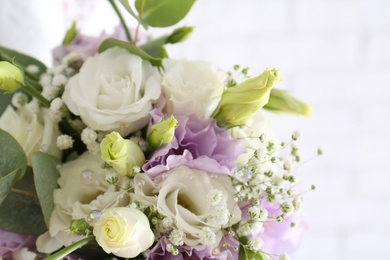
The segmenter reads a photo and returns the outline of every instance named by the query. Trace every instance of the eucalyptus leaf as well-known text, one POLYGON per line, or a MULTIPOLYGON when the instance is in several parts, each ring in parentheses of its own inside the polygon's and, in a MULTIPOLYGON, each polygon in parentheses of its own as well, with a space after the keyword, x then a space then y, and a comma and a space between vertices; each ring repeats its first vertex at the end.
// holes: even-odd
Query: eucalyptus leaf
POLYGON ((34 181, 36 190, 39 200, 44 218, 47 227, 49 226, 51 214, 54 209, 53 191, 58 188, 57 181, 60 175, 57 169, 57 165, 61 165, 61 161, 57 158, 45 153, 37 152, 32 155, 32 163, 34 174, 34 181))
POLYGON ((34 58, 27 55, 11 49, 5 48, 7 47, 0 46, 0 60, 5 61, 11 62, 14 60, 15 66, 16 64, 19 68, 23 69, 25 74, 35 80, 39 80, 39 75, 43 73, 47 70, 47 67, 41 62, 34 58), (26 70, 26 68, 30 65, 35 65, 39 68, 39 73, 35 74, 33 74, 26 70))
POLYGON ((297 115, 308 116, 311 114, 312 110, 311 106, 300 100, 296 98, 287 92, 283 90, 277 89, 271 89, 270 96, 268 102, 264 107, 266 109, 272 112, 277 113, 288 113, 297 115))
POLYGON ((76 21, 73 21, 71 26, 67 31, 62 43, 63 46, 69 45, 76 37, 77 35, 77 30, 76 25, 77 25, 76 21))
POLYGON ((114 47, 120 47, 125 49, 131 53, 140 57, 145 60, 147 60, 151 62, 154 66, 161 66, 161 59, 159 58, 154 58, 138 47, 133 45, 133 44, 115 39, 109 38, 102 42, 102 43, 99 48, 99 53, 103 52, 108 49, 114 47))
POLYGON ((35 235, 39 235, 47 230, 44 221, 38 199, 35 190, 31 168, 28 168, 22 179, 12 188, 0 208, 0 229, 19 233, 35 235))
POLYGON ((0 116, 2 115, 6 108, 11 102, 12 97, 13 93, 5 93, 5 91, 1 90, 0 91, 0 116))
POLYGON ((139 17, 142 22, 152 27, 168 27, 173 25, 177 23, 185 17, 191 8, 195 1, 196 0, 136 0, 135 6, 139 14, 139 17))
POLYGON ((14 138, 14 137, 4 130, 0 129, 0 153, 1 157, 0 164, 0 179, 1 179, 10 173, 15 171, 17 169, 21 168, 21 175, 25 174, 26 169, 27 159, 25 154, 22 148, 19 144, 14 138))
POLYGON ((17 168, 12 172, 7 175, 0 178, 0 206, 6 198, 8 194, 11 189, 20 178, 23 175, 22 170, 21 168, 17 168))

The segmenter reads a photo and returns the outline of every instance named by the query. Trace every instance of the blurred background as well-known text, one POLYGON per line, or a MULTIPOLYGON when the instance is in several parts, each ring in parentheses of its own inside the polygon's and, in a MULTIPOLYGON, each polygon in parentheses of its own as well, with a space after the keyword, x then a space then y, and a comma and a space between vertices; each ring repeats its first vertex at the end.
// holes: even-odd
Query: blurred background
MULTIPOLYGON (((299 168, 299 177, 304 181, 303 188, 316 183, 317 190, 306 194, 303 214, 309 225, 300 250, 293 259, 339 260, 390 259, 390 251, 387 247, 390 243, 390 151, 390 12, 390 1, 385 0, 198 0, 188 16, 179 25, 196 26, 196 30, 187 41, 169 48, 170 57, 211 61, 222 69, 229 70, 236 64, 250 67, 254 76, 267 68, 278 68, 284 81, 278 87, 285 89, 314 106, 311 118, 270 115, 275 131, 281 139, 289 139, 292 131, 298 128, 304 136, 300 146, 304 159, 314 156, 318 146, 322 146, 326 154, 299 168)), ((111 30, 119 23, 115 14, 105 0, 29 0, 0 0, 0 44, 24 51, 50 64, 51 60, 50 50, 61 42, 66 29, 70 26, 72 19, 80 19, 79 28, 86 34, 99 35, 102 29, 111 30)), ((168 30, 156 29, 152 31, 154 36, 165 34, 168 30)), ((137 25, 128 16, 130 24, 137 25)))

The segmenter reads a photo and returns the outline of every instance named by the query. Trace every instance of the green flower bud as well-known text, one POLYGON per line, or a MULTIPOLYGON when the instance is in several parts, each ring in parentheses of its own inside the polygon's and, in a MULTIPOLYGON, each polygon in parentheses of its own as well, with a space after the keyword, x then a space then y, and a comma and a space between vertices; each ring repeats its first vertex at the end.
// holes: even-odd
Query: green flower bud
POLYGON ((175 129, 176 129, 178 125, 178 121, 173 117, 175 116, 171 116, 171 117, 156 124, 152 125, 149 135, 147 137, 147 141, 152 148, 156 149, 160 147, 161 145, 165 144, 170 143, 173 137, 174 137, 175 129))
POLYGON ((193 32, 194 28, 195 27, 191 27, 186 26, 179 28, 175 29, 173 33, 167 38, 166 43, 172 43, 170 44, 181 42, 187 39, 188 36, 193 32))
POLYGON ((223 93, 221 100, 212 116, 216 119, 219 126, 222 127, 228 128, 245 124, 250 119, 251 119, 258 110, 267 104, 272 87, 277 83, 280 82, 279 71, 274 69, 272 70, 266 69, 262 74, 254 78, 251 78, 243 82, 236 86, 228 88, 223 93))
POLYGON ((278 89, 272 89, 271 92, 268 103, 263 107, 271 112, 280 113, 287 113, 305 116, 309 116, 312 111, 312 107, 302 101, 289 94, 285 91, 278 89))
POLYGON ((143 153, 140 147, 134 142, 130 140, 123 139, 119 133, 115 132, 110 132, 102 141, 100 145, 101 150, 102 154, 102 159, 112 167, 117 174, 124 176, 134 176, 133 167, 137 166, 141 167, 145 162, 145 158, 143 153))
POLYGON ((6 61, 0 61, 0 89, 4 90, 8 92, 12 92, 15 91, 24 85, 24 76, 22 71, 16 66, 6 61))
POLYGON ((70 230, 72 234, 75 233, 79 234, 83 234, 85 232, 89 225, 88 224, 84 218, 80 219, 75 219, 71 221, 70 230))

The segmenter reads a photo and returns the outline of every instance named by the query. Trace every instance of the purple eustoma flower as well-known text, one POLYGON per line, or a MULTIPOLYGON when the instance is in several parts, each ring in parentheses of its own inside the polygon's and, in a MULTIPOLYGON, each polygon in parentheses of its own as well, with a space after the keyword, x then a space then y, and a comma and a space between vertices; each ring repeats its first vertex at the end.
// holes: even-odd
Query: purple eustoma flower
MULTIPOLYGON (((236 167, 235 162, 238 156, 245 151, 245 147, 242 142, 233 138, 228 130, 217 126, 214 119, 201 120, 194 115, 189 116, 175 116, 179 124, 171 143, 164 145, 155 151, 150 157, 148 162, 143 166, 143 170, 152 178, 175 167, 182 165, 186 165, 187 167, 217 174, 233 174, 236 167)), ((162 120, 162 114, 160 110, 155 109, 150 113, 152 117, 150 126, 162 120)))
POLYGON ((27 235, 15 233, 3 230, 0 229, 0 258, 9 259, 6 257, 11 257, 13 251, 19 250, 20 249, 24 247, 31 249, 35 247, 35 244, 36 236, 31 235, 27 235))

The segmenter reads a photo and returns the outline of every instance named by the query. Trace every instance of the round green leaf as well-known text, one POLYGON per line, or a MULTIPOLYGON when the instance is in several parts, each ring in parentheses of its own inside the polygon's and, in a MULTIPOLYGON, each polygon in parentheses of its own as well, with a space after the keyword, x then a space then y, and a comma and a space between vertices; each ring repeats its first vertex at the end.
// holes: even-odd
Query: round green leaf
POLYGON ((196 0, 136 0, 135 5, 138 12, 140 20, 144 23, 152 27, 168 27, 173 25, 177 23, 184 18, 191 8, 195 1, 196 0))

